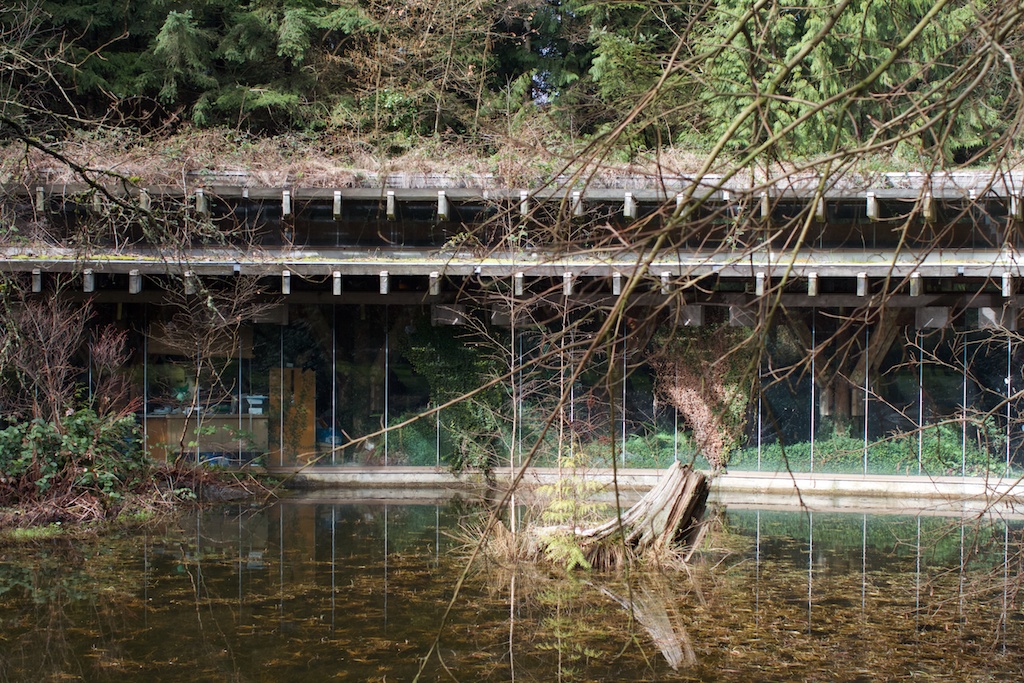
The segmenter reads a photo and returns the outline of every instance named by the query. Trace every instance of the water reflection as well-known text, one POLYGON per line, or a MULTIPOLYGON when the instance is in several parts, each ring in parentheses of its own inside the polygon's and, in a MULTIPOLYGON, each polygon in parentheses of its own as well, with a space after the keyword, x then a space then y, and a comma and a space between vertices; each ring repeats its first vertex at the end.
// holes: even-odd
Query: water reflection
MULTIPOLYGON (((440 658, 428 662, 427 681, 453 676, 458 680, 803 680, 809 677, 854 681, 914 675, 923 680, 1017 679, 1024 673, 1024 654, 1011 645, 1023 636, 1018 596, 1023 525, 1020 519, 793 512, 733 508, 725 511, 704 562, 688 573, 635 572, 630 579, 595 575, 564 576, 548 569, 494 565, 473 575, 441 639, 440 658)), ((462 564, 450 531, 479 510, 460 501, 408 506, 382 502, 288 501, 263 511, 241 506, 219 508, 167 526, 99 541, 0 549, 0 680, 32 680, 72 676, 126 681, 149 675, 163 680, 411 680, 433 637, 462 564)))

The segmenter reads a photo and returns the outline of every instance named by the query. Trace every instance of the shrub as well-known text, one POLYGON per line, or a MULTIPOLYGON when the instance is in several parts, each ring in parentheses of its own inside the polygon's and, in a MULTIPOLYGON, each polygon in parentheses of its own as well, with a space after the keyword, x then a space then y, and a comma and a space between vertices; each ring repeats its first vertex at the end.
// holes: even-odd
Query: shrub
MULTIPOLYGON (((1004 465, 992 459, 988 449, 976 439, 967 438, 965 453, 961 427, 954 423, 927 426, 920 435, 921 473, 936 476, 959 474, 965 465, 966 474, 1001 473, 1004 465)), ((868 444, 868 472, 878 474, 918 474, 919 433, 915 431, 895 434, 868 444)), ((864 439, 841 435, 833 435, 814 441, 814 470, 838 473, 859 473, 864 471, 864 439)), ((810 470, 811 445, 808 440, 785 445, 775 442, 762 445, 760 470, 779 471, 786 469, 805 472, 810 470)), ((733 470, 755 470, 758 466, 757 447, 749 447, 733 452, 729 465, 733 470)), ((988 443, 998 449, 998 439, 989 439, 988 443)))
POLYGON ((0 505, 29 502, 43 498, 59 498, 72 492, 93 494, 108 509, 122 498, 125 491, 135 485, 149 469, 138 438, 138 428, 133 415, 103 419, 90 409, 82 409, 68 414, 55 423, 38 419, 17 423, 0 431, 0 472, 5 473, 0 480, 0 505))

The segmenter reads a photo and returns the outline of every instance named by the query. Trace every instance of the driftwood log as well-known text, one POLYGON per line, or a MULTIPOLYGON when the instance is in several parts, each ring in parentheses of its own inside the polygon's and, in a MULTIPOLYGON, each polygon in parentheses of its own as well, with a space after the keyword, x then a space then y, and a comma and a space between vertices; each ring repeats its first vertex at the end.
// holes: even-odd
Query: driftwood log
POLYGON ((669 549, 683 550, 683 561, 688 561, 698 546, 706 527, 700 523, 704 515, 709 489, 708 480, 703 473, 676 462, 666 470, 656 486, 628 510, 598 526, 587 529, 576 528, 571 530, 557 527, 546 527, 535 530, 541 546, 547 545, 545 541, 556 534, 567 532, 573 534, 588 563, 597 569, 616 569, 621 567, 631 558, 659 556, 669 549))

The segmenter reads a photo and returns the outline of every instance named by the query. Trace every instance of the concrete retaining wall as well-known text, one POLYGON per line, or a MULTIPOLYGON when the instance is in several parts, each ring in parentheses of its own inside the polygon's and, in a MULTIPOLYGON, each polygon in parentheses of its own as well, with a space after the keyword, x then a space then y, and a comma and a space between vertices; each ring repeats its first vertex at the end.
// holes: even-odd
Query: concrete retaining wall
MULTIPOLYGON (((1001 479, 867 475, 847 475, 732 472, 715 478, 712 487, 712 500, 733 506, 755 506, 807 507, 811 509, 876 510, 919 512, 931 510, 940 513, 993 509, 1010 514, 1017 503, 1024 509, 1024 483, 1016 479, 1001 479)), ((477 470, 455 475, 448 470, 429 467, 337 467, 311 467, 296 471, 288 468, 271 468, 273 474, 290 478, 290 484, 299 487, 338 489, 380 489, 413 491, 422 489, 479 490, 484 486, 484 478, 477 470)), ((586 481, 592 482, 607 496, 613 492, 612 477, 617 474, 619 490, 624 500, 634 499, 655 484, 662 474, 661 470, 633 469, 617 470, 592 469, 577 473, 586 481)), ((521 486, 530 491, 554 483, 561 474, 557 468, 529 468, 524 473, 521 486)), ((505 469, 496 474, 499 484, 510 481, 510 473, 505 469)))

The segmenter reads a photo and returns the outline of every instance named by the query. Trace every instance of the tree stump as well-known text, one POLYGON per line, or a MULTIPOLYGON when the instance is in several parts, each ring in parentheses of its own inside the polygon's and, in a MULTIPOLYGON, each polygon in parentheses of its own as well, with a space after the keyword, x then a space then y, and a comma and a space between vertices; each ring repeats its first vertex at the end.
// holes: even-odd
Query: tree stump
POLYGON ((708 480, 703 473, 677 462, 668 468, 656 486, 639 501, 623 513, 598 526, 587 529, 542 528, 534 530, 541 547, 547 546, 546 539, 552 539, 556 534, 569 532, 574 535, 586 561, 594 568, 615 570, 622 567, 628 559, 659 555, 671 548, 684 549, 683 559, 688 562, 703 536, 704 526, 700 523, 703 517, 709 490, 708 480))

